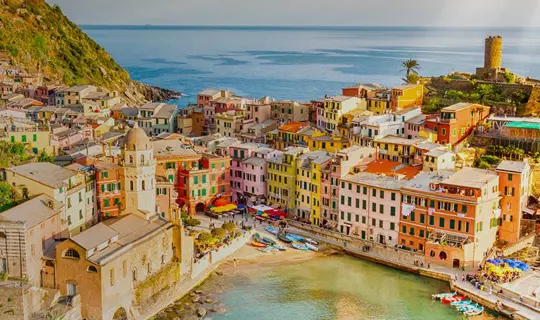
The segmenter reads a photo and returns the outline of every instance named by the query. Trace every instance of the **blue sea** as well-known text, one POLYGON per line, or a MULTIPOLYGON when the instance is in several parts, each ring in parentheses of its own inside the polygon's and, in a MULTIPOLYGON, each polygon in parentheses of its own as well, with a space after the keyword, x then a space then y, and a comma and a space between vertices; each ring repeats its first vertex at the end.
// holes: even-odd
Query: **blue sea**
POLYGON ((178 102, 181 106, 196 101, 196 94, 204 88, 219 88, 231 90, 240 95, 256 98, 267 96, 278 99, 293 99, 305 101, 339 93, 342 87, 355 83, 375 82, 388 86, 400 85, 403 75, 400 63, 407 59, 417 59, 421 66, 420 74, 426 76, 446 74, 455 71, 475 72, 475 68, 483 65, 484 37, 490 34, 498 34, 504 37, 503 65, 518 74, 540 78, 540 28, 515 28, 493 29, 468 28, 336 27, 207 27, 185 26, 83 26, 83 30, 107 50, 119 64, 129 71, 132 78, 146 83, 179 91, 187 95, 178 102))

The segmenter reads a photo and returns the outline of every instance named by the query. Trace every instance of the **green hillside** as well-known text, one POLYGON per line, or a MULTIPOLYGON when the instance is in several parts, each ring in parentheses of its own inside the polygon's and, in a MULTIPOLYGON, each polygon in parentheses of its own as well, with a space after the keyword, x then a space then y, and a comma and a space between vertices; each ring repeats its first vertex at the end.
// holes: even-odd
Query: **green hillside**
POLYGON ((0 51, 10 56, 12 65, 22 68, 31 73, 42 72, 45 82, 71 85, 82 84, 92 84, 124 93, 126 100, 133 101, 142 100, 143 96, 150 100, 166 99, 171 92, 145 86, 130 79, 128 73, 118 65, 104 49, 89 37, 75 24, 66 17, 58 6, 50 6, 43 0, 0 0, 0 51))

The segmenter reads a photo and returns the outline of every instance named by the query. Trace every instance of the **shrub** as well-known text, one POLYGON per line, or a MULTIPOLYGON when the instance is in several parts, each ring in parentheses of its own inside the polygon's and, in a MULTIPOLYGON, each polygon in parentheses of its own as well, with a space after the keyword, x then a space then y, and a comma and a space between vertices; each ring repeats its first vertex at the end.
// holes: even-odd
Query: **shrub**
POLYGON ((481 157, 481 161, 484 161, 491 165, 498 165, 501 161, 501 159, 499 157, 491 155, 485 155, 481 157))
POLYGON ((203 245, 207 245, 211 242, 213 238, 211 234, 207 232, 201 232, 198 237, 197 239, 199 244, 203 245))
POLYGON ((201 224, 200 220, 192 218, 188 218, 188 219, 184 221, 184 223, 186 226, 193 227, 197 226, 201 224))
POLYGON ((234 233, 236 229, 236 224, 231 222, 228 222, 223 224, 222 228, 230 234, 234 234, 234 233))
POLYGON ((216 228, 212 230, 211 233, 213 236, 220 240, 224 239, 227 233, 223 228, 216 228))
POLYGON ((490 169, 491 167, 492 166, 488 163, 482 160, 481 160, 477 163, 477 167, 481 169, 490 169))

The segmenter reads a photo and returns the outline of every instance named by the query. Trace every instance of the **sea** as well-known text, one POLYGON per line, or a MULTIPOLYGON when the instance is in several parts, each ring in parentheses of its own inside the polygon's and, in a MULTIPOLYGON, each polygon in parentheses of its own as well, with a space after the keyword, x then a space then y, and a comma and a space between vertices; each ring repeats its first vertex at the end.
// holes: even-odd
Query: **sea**
POLYGON ((195 102, 197 93, 206 88, 229 89, 238 95, 256 98, 267 96, 276 99, 290 99, 306 101, 340 93, 342 87, 357 83, 379 83, 389 87, 401 84, 404 73, 400 64, 406 59, 416 59, 420 65, 419 73, 424 76, 436 76, 458 71, 474 73, 476 68, 483 66, 484 38, 488 35, 503 35, 503 65, 517 74, 540 78, 540 28, 458 28, 392 27, 244 27, 158 26, 82 26, 83 30, 107 50, 119 64, 130 72, 132 78, 150 84, 179 91, 186 95, 177 102, 180 106, 195 102))

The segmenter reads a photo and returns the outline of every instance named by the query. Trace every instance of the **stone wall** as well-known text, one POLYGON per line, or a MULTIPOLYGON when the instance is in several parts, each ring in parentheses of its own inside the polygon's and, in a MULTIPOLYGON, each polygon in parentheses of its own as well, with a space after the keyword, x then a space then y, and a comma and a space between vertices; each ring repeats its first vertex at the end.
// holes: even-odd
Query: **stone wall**
POLYGON ((173 286, 176 282, 180 280, 180 263, 176 262, 171 262, 168 266, 164 268, 158 273, 145 280, 141 283, 139 283, 135 289, 134 304, 139 305, 143 305, 149 302, 152 297, 169 286, 173 286))

